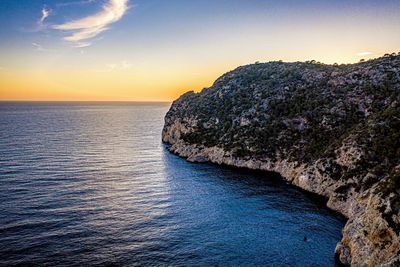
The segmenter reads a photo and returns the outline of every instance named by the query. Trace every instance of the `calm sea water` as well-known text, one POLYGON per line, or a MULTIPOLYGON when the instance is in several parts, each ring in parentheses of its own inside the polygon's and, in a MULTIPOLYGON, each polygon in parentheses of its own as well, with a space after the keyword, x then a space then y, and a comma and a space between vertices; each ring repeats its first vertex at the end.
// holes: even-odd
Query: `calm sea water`
POLYGON ((0 266, 18 265, 79 266, 106 265, 133 266, 334 266, 333 254, 335 245, 339 241, 344 220, 331 212, 318 200, 286 184, 273 175, 234 170, 206 164, 192 164, 168 152, 160 140, 163 118, 169 106, 165 104, 81 103, 0 103, 0 266))

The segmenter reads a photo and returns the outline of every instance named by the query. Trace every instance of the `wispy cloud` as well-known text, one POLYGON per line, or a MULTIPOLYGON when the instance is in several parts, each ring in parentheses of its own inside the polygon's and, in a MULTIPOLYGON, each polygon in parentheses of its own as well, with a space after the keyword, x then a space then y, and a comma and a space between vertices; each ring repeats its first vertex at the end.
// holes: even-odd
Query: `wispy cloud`
POLYGON ((42 52, 54 52, 55 50, 44 47, 40 43, 34 42, 31 43, 31 44, 33 48, 37 51, 42 52))
POLYGON ((40 44, 33 42, 32 45, 37 51, 45 51, 45 50, 40 44))
POLYGON ((75 5, 82 5, 92 3, 96 1, 97 0, 80 0, 82 1, 67 2, 61 3, 57 3, 58 8, 59 7, 63 7, 75 5))
POLYGON ((129 62, 130 61, 125 60, 120 61, 122 62, 116 63, 107 64, 104 69, 96 70, 94 71, 99 72, 105 72, 122 71, 127 71, 131 69, 133 65, 129 62))
POLYGON ((361 52, 357 53, 357 56, 368 56, 374 54, 371 52, 365 51, 367 52, 361 52))
POLYGON ((125 70, 127 70, 131 69, 132 66, 133 65, 126 60, 124 60, 119 63, 115 63, 109 64, 108 63, 106 71, 125 70))
POLYGON ((121 19, 128 10, 128 0, 110 0, 107 4, 103 6, 102 10, 99 13, 80 19, 64 23, 65 24, 53 25, 52 28, 54 29, 66 31, 72 31, 72 33, 64 38, 66 40, 71 42, 76 43, 75 47, 80 47, 80 48, 89 46, 91 44, 88 40, 109 29, 109 25, 121 19))
POLYGON ((45 7, 44 6, 41 10, 41 14, 36 23, 36 24, 32 30, 29 30, 33 32, 41 31, 47 28, 46 21, 46 20, 49 16, 51 12, 51 10, 45 7))
POLYGON ((76 48, 83 48, 88 47, 92 44, 88 42, 80 42, 75 45, 73 46, 76 48))
POLYGON ((50 10, 45 7, 43 7, 41 13, 42 11, 42 15, 39 21, 40 24, 43 24, 45 20, 49 15, 50 14, 50 10))

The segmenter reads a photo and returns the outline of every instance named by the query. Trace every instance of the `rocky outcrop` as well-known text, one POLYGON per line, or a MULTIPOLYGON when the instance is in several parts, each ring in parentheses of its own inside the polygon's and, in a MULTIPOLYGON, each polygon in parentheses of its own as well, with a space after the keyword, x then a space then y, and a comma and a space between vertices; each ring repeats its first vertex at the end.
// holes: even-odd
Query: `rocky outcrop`
POLYGON ((393 54, 378 59, 351 65, 326 65, 313 62, 297 63, 271 62, 240 67, 222 76, 210 87, 199 93, 188 92, 175 101, 166 115, 162 138, 164 142, 170 144, 170 150, 192 162, 208 162, 252 169, 278 172, 289 182, 303 189, 326 197, 328 207, 343 214, 348 220, 343 230, 343 237, 335 249, 336 257, 342 264, 357 266, 400 266, 400 56, 393 54))

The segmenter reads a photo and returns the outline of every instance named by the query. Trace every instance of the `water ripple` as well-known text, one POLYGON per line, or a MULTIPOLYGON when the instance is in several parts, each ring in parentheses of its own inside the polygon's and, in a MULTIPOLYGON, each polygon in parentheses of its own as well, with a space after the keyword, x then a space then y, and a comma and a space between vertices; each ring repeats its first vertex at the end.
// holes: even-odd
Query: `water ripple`
POLYGON ((163 117, 168 108, 166 104, 98 103, 0 103, 0 266, 32 265, 49 266, 91 266, 95 265, 140 266, 250 266, 334 266, 333 252, 340 235, 343 219, 325 208, 321 201, 290 186, 274 176, 206 165, 191 164, 169 153, 160 142, 163 117))

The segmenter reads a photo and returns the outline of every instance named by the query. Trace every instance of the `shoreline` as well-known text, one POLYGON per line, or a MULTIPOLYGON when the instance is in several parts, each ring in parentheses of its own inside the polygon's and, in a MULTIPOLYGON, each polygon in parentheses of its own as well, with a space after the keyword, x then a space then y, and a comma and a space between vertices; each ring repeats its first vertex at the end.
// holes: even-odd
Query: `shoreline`
MULTIPOLYGON (((274 179, 284 183, 288 186, 295 188, 306 195, 310 200, 314 201, 317 205, 327 209, 335 216, 340 218, 343 222, 343 226, 341 235, 339 241, 343 236, 343 228, 348 222, 350 218, 347 217, 339 211, 328 206, 329 198, 324 195, 319 194, 313 191, 308 190, 301 187, 291 182, 285 177, 278 172, 274 171, 258 169, 253 169, 241 166, 230 165, 223 163, 213 162, 209 160, 207 161, 191 161, 187 159, 190 157, 186 157, 171 149, 173 145, 169 143, 162 141, 164 148, 168 150, 168 152, 181 158, 192 164, 209 164, 217 167, 229 169, 235 171, 243 172, 247 172, 251 174, 260 175, 266 174, 271 176, 273 180, 274 179)), ((339 266, 347 266, 340 261, 340 254, 336 253, 337 247, 333 256, 335 263, 339 266)), ((340 244, 340 241, 337 243, 340 244)))
POLYGON ((253 169, 231 165, 227 165, 223 163, 221 164, 215 163, 210 161, 200 162, 196 162, 188 161, 187 158, 180 155, 170 150, 172 145, 168 143, 162 142, 165 148, 168 152, 181 158, 190 163, 195 164, 209 164, 216 167, 231 170, 237 172, 241 172, 251 174, 258 176, 262 176, 265 178, 272 179, 284 183, 289 186, 293 187, 307 195, 310 199, 315 200, 316 204, 320 205, 327 209, 334 214, 342 218, 344 222, 348 222, 348 218, 341 213, 336 210, 330 208, 327 205, 329 198, 323 195, 321 195, 312 191, 306 190, 300 187, 293 184, 283 177, 280 173, 273 171, 257 169, 253 169), (267 177, 264 176, 267 175, 267 177))
POLYGON ((288 183, 328 199, 326 206, 348 218, 342 231, 343 235, 335 250, 335 255, 342 264, 356 266, 400 266, 400 201, 399 122, 400 110, 399 87, 400 55, 389 55, 366 62, 342 66, 321 64, 314 62, 300 62, 292 63, 278 62, 258 63, 238 67, 217 79, 212 86, 197 93, 189 91, 174 101, 166 115, 162 136, 162 141, 172 145, 169 150, 191 162, 208 162, 243 168, 279 173, 288 183))
MULTIPOLYGON (((343 202, 335 196, 333 188, 337 188, 337 184, 328 191, 320 191, 314 190, 309 186, 308 179, 315 181, 316 176, 304 179, 300 174, 305 170, 299 171, 292 167, 297 165, 297 163, 284 162, 286 163, 278 162, 278 164, 271 162, 256 162, 252 159, 246 160, 238 158, 233 158, 228 152, 224 151, 217 147, 203 147, 191 144, 187 144, 178 139, 176 142, 169 142, 167 135, 163 135, 163 144, 168 145, 167 149, 172 153, 192 163, 207 163, 234 169, 261 172, 268 172, 277 174, 287 183, 303 191, 325 200, 324 205, 331 211, 343 217, 346 222, 342 230, 342 238, 336 246, 333 256, 339 266, 348 266, 352 265, 361 266, 372 264, 381 257, 379 251, 375 251, 372 256, 370 251, 357 248, 357 253, 351 252, 352 241, 353 242, 361 237, 357 234, 360 232, 364 233, 369 231, 363 228, 358 228, 360 219, 364 221, 363 215, 367 214, 369 210, 368 205, 369 199, 361 206, 359 200, 365 197, 355 195, 348 201, 343 202), (365 251, 369 253, 371 263, 366 264, 365 251)), ((378 265, 395 266, 390 263, 386 265, 382 262, 378 265)), ((317 188, 323 186, 318 183, 317 188)), ((370 228, 375 225, 369 225, 370 228)), ((329 187, 324 188, 329 190, 329 187)), ((375 196, 371 195, 370 198, 375 196)))

